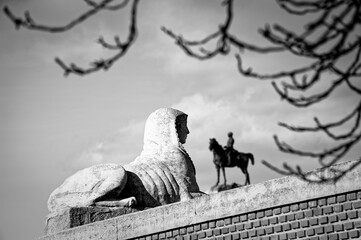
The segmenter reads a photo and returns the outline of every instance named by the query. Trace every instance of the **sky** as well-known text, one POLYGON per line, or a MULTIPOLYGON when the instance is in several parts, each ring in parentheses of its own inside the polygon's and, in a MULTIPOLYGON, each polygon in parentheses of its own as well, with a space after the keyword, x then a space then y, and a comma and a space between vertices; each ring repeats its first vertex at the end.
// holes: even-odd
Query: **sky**
MULTIPOLYGON (((277 122, 282 121, 297 125, 302 124, 312 126, 314 115, 321 115, 321 120, 330 121, 349 112, 355 99, 342 87, 326 102, 311 108, 297 109, 280 100, 269 82, 246 78, 238 73, 233 49, 231 54, 204 61, 188 58, 160 28, 165 26, 192 39, 199 39, 216 30, 226 15, 219 0, 158 0, 154 1, 140 1, 138 20, 139 33, 136 41, 124 58, 115 63, 111 69, 82 77, 71 75, 65 78, 62 71, 54 61, 54 57, 60 57, 67 62, 75 62, 83 65, 110 54, 95 42, 100 34, 110 41, 116 33, 122 39, 126 34, 129 21, 129 10, 101 13, 66 33, 54 34, 25 30, 16 31, 12 23, 0 12, 0 236, 0 240, 35 239, 43 235, 47 211, 47 200, 51 192, 69 176, 81 169, 96 164, 110 162, 124 165, 135 159, 142 151, 144 124, 149 114, 160 107, 173 107, 188 114, 188 125, 190 132, 185 147, 194 162, 197 172, 197 180, 201 190, 208 191, 216 181, 216 172, 208 146, 210 138, 216 138, 222 145, 226 144, 228 131, 233 131, 235 140, 235 148, 242 152, 251 152, 255 157, 255 166, 249 166, 251 183, 257 183, 281 176, 260 164, 263 159, 280 167, 284 161, 292 165, 299 164, 307 170, 318 167, 314 160, 302 159, 279 152, 273 140, 274 134, 300 148, 310 150, 321 149, 330 144, 323 135, 293 134, 277 126, 277 122)), ((258 29, 268 23, 284 23, 293 30, 301 27, 302 19, 289 16, 277 7, 273 0, 237 1, 235 6, 236 14, 232 30, 240 38, 253 43, 266 43, 258 33, 258 29)), ((0 0, 0 8, 7 4, 18 17, 28 9, 37 22, 55 25, 62 25, 82 13, 87 7, 83 1, 58 0, 0 0)), ((244 63, 262 73, 270 73, 300 65, 299 60, 281 55, 266 55, 244 54, 244 63)), ((243 183, 246 179, 239 169, 226 169, 228 183, 243 183)), ((359 154, 355 150, 348 155, 347 160, 352 160, 359 154)))

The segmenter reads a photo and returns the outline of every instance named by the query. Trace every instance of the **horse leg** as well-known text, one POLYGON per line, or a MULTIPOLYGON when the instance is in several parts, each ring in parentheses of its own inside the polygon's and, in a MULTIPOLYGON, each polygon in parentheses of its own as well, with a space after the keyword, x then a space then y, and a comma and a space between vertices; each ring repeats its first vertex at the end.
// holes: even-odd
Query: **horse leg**
POLYGON ((217 172, 217 181, 215 185, 213 186, 218 186, 220 178, 220 167, 217 166, 216 168, 217 172))
POLYGON ((249 185, 250 183, 250 179, 248 171, 246 171, 245 174, 246 178, 245 185, 249 185))
POLYGON ((224 180, 224 186, 226 186, 226 180, 225 167, 222 167, 222 169, 224 180))
POLYGON ((245 180, 245 184, 243 185, 249 185, 250 183, 250 179, 249 174, 247 169, 248 167, 249 158, 248 157, 247 158, 244 154, 240 156, 241 164, 239 166, 242 171, 245 175, 246 179, 245 180))

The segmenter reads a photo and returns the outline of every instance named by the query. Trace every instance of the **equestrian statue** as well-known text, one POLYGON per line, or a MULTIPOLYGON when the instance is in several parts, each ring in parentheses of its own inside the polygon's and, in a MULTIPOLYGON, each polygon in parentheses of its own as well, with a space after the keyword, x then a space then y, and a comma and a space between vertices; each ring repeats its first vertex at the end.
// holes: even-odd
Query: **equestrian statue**
POLYGON ((211 138, 209 144, 209 148, 213 153, 213 163, 215 164, 217 172, 217 181, 214 187, 218 186, 220 178, 220 169, 222 169, 223 176, 224 180, 224 185, 226 185, 226 179, 225 168, 227 167, 231 168, 235 167, 239 167, 246 176, 245 185, 250 184, 250 179, 249 174, 247 168, 250 159, 253 166, 254 164, 254 157, 252 153, 246 153, 240 152, 233 148, 234 141, 232 132, 228 133, 228 138, 227 144, 224 148, 219 144, 215 138, 211 138))

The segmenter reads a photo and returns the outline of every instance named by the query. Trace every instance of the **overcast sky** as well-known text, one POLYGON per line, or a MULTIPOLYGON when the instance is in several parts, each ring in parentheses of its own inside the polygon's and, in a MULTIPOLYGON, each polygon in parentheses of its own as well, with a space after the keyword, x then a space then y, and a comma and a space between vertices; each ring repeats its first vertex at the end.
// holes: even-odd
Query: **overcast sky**
MULTIPOLYGON (((129 21, 129 11, 108 12, 100 14, 65 34, 53 34, 24 30, 16 31, 12 23, 1 12, 0 17, 0 210, 0 240, 33 239, 43 235, 44 221, 47 214, 47 201, 49 194, 69 176, 78 170, 99 163, 111 162, 125 164, 133 160, 142 151, 144 123, 149 114, 160 107, 174 107, 187 113, 190 132, 185 147, 195 163, 198 183, 203 191, 207 191, 216 181, 216 171, 212 162, 212 155, 208 148, 209 138, 214 137, 225 146, 228 131, 234 132, 236 150, 254 153, 256 165, 249 167, 251 183, 257 183, 280 176, 260 164, 262 158, 280 166, 287 160, 292 164, 300 163, 305 169, 314 169, 318 165, 310 160, 302 160, 280 153, 273 142, 273 134, 279 134, 280 138, 304 149, 322 148, 326 142, 322 136, 299 136, 283 130, 276 125, 279 121, 309 125, 316 114, 321 114, 321 120, 336 120, 338 115, 349 112, 354 99, 343 89, 336 91, 332 99, 312 109, 296 109, 281 101, 269 83, 243 77, 237 71, 234 50, 229 56, 220 56, 208 61, 199 61, 188 57, 159 29, 163 25, 191 39, 200 38, 214 31, 224 20, 224 9, 220 6, 221 1, 199 0, 158 0, 140 2, 138 20, 139 34, 136 42, 125 56, 107 72, 102 71, 85 77, 71 76, 64 78, 62 70, 53 62, 56 55, 67 61, 77 62, 82 66, 109 53, 94 42, 101 35, 110 40, 115 35, 125 36, 129 21)), ((275 5, 273 1, 237 1, 235 21, 232 30, 234 34, 252 43, 267 43, 258 36, 257 29, 267 23, 281 22, 296 30, 302 21, 298 18, 290 18, 275 5)), ((28 9, 37 22, 58 25, 63 25, 87 8, 83 1, 59 0, 0 0, 1 9, 6 3, 18 16, 28 9)), ((299 64, 296 60, 279 55, 263 55, 245 54, 244 59, 246 66, 252 66, 259 72, 270 73, 299 64)), ((244 183, 245 178, 239 169, 227 169, 228 182, 244 183)), ((357 152, 349 155, 349 161, 356 156, 357 152)))

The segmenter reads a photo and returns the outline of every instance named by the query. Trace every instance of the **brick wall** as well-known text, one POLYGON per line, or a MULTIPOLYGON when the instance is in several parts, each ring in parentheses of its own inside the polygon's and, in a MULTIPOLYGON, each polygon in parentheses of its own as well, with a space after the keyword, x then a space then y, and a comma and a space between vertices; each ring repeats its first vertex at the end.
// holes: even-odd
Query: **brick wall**
POLYGON ((173 229, 136 238, 140 240, 181 239, 189 240, 206 239, 228 240, 247 239, 275 240, 290 239, 308 239, 321 240, 352 239, 360 239, 361 225, 361 191, 353 191, 351 192, 304 201, 246 213, 238 214, 231 216, 203 222, 173 229))
MULTIPOLYGON (((342 178, 335 184, 317 184, 305 182, 291 176, 283 177, 256 184, 204 196, 187 201, 162 206, 120 216, 56 232, 40 238, 42 240, 84 240, 88 239, 99 240, 144 239, 142 240, 165 239, 220 239, 225 240, 248 239, 315 239, 319 240, 344 239, 361 239, 361 165, 342 178)), ((336 170, 345 170, 355 162, 347 162, 335 166, 330 170, 315 170, 311 174, 329 176, 336 170)))

